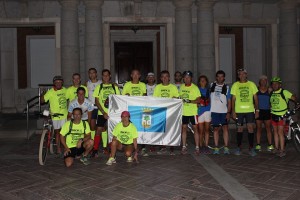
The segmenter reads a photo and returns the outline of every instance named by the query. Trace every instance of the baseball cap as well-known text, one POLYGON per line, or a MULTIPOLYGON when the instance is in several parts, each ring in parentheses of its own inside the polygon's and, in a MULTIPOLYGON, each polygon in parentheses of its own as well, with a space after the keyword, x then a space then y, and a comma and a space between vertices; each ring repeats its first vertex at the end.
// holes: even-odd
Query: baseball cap
POLYGON ((248 73, 247 72, 247 70, 245 68, 241 68, 237 70, 237 73, 242 72, 248 73))
POLYGON ((128 111, 124 111, 121 113, 121 117, 130 117, 130 113, 128 111))
POLYGON ((53 82, 57 81, 55 80, 59 80, 63 81, 63 77, 59 75, 53 77, 53 82))
POLYGON ((154 76, 156 75, 152 72, 150 72, 147 74, 147 78, 149 76, 154 76))
POLYGON ((188 76, 193 77, 193 73, 190 71, 184 71, 183 73, 183 77, 188 76))

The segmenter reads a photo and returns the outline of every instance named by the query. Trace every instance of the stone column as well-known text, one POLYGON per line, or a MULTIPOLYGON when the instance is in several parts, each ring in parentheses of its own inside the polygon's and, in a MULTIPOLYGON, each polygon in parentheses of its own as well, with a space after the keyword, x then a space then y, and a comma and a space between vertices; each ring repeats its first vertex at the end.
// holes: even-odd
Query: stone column
POLYGON ((176 8, 175 9, 175 66, 176 70, 183 72, 183 71, 188 70, 192 70, 193 68, 193 62, 192 39, 192 16, 191 12, 192 0, 174 0, 173 2, 176 8))
POLYGON ((64 78, 65 85, 72 85, 72 74, 76 72, 79 73, 80 68, 79 59, 80 61, 79 54, 79 45, 78 10, 78 0, 61 0, 60 2, 62 7, 61 12, 61 69, 62 75, 64 78))
POLYGON ((100 71, 104 68, 103 63, 103 39, 102 16, 102 10, 103 0, 85 0, 84 2, 86 7, 85 10, 85 61, 86 70, 87 72, 90 67, 96 68, 99 72, 100 71))
POLYGON ((299 35, 297 25, 297 2, 293 0, 283 0, 279 5, 280 9, 279 18, 279 49, 278 47, 279 53, 279 75, 282 79, 284 88, 288 89, 299 97, 300 91, 299 92, 300 81, 299 76, 300 78, 299 59, 299 35))
POLYGON ((197 57, 198 73, 201 74, 206 75, 211 82, 215 79, 216 66, 215 68, 215 44, 214 21, 213 8, 215 1, 213 0, 204 0, 200 1, 198 0, 197 3, 198 8, 197 11, 197 57))

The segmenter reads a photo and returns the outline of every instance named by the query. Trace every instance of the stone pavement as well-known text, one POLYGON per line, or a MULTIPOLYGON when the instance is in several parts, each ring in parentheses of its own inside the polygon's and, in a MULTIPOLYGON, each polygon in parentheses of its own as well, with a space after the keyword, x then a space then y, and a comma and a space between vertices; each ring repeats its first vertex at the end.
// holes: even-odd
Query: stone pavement
POLYGON ((88 166, 84 166, 78 159, 71 168, 66 169, 63 164, 63 160, 52 155, 48 157, 46 165, 41 167, 38 162, 38 152, 39 136, 35 135, 28 141, 21 139, 0 139, 0 199, 85 199, 194 199, 296 199, 300 199, 300 156, 290 145, 286 158, 278 158, 267 152, 262 152, 256 157, 250 157, 246 151, 241 156, 207 155, 194 156, 192 152, 187 155, 180 155, 178 150, 175 156, 154 154, 147 157, 140 157, 140 163, 126 163, 122 153, 118 153, 117 164, 110 166, 105 165, 107 157, 102 155, 98 158, 90 160, 93 162, 88 166))

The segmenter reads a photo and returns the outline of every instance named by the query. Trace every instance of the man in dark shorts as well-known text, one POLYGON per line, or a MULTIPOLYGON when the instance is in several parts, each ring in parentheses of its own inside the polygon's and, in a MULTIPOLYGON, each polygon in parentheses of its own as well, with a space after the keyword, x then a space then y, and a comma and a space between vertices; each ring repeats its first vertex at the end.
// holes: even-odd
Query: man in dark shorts
POLYGON ((64 147, 64 159, 66 167, 70 167, 73 163, 74 162, 74 158, 78 156, 81 156, 80 160, 84 165, 88 165, 90 163, 87 157, 89 153, 93 148, 93 144, 94 144, 93 140, 91 138, 91 133, 89 124, 86 122, 81 120, 82 115, 82 111, 81 108, 74 108, 72 113, 73 115, 73 120, 67 121, 63 126, 60 132, 60 137, 61 143, 64 147))
POLYGON ((232 117, 237 120, 237 148, 234 155, 241 155, 241 147, 243 135, 243 126, 244 120, 246 121, 248 133, 249 149, 249 154, 252 156, 256 156, 257 154, 253 146, 254 144, 254 130, 255 118, 257 118, 259 113, 258 104, 257 92, 258 92, 257 86, 251 81, 247 80, 247 71, 244 69, 238 69, 238 75, 239 81, 235 82, 232 86, 231 92, 232 98, 232 117))

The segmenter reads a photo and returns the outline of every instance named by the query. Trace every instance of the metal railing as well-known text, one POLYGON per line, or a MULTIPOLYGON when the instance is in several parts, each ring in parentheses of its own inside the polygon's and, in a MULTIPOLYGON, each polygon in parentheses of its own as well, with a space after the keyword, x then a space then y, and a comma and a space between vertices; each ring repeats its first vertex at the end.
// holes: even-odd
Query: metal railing
POLYGON ((53 85, 54 84, 39 84, 38 87, 38 96, 35 96, 28 100, 27 101, 26 108, 24 110, 24 114, 26 114, 27 126, 27 140, 29 140, 29 134, 30 130, 29 125, 29 119, 30 109, 34 107, 38 106, 38 113, 41 113, 41 97, 43 93, 50 89, 53 85))

